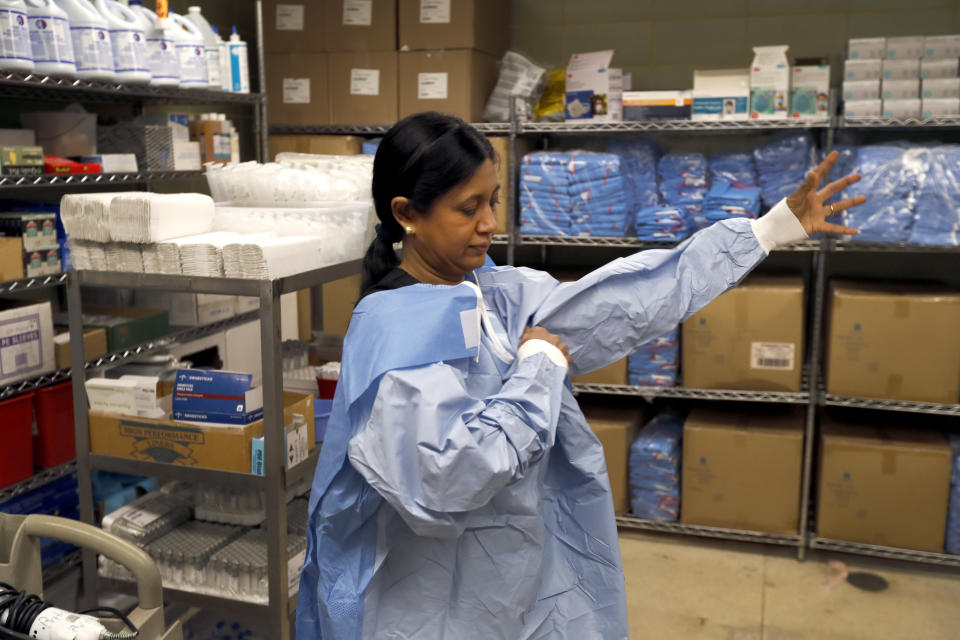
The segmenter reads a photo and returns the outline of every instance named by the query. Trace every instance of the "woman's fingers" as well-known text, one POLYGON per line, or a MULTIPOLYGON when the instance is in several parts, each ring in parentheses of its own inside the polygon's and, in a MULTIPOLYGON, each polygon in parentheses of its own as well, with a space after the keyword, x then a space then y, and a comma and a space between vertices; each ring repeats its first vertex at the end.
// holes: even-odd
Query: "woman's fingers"
POLYGON ((825 222, 815 229, 815 231, 832 234, 845 235, 855 235, 859 233, 856 229, 840 225, 825 222))
POLYGON ((840 155, 837 151, 831 151, 824 159, 814 170, 821 182, 826 177, 840 155))
POLYGON ((852 174, 835 181, 829 184, 818 192, 818 197, 825 201, 848 186, 858 182, 862 177, 858 174, 852 174))
POLYGON ((834 213, 838 213, 852 207, 857 206, 866 202, 866 196, 855 196, 857 197, 841 200, 827 207, 832 209, 834 213))

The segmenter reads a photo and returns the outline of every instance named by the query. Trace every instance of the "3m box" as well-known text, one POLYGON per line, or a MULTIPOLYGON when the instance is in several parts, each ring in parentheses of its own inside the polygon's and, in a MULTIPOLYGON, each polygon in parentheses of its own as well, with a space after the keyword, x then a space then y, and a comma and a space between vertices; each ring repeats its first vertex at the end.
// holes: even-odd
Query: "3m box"
POLYGON ((252 374, 226 371, 183 369, 177 371, 173 396, 173 418, 180 421, 240 425, 248 424, 263 418, 263 400, 262 387, 253 387, 252 374))
POLYGON ((0 385, 5 385, 23 379, 43 375, 55 369, 55 358, 53 344, 53 323, 50 303, 28 304, 8 299, 0 301, 0 385))
POLYGON ((869 59, 855 60, 847 59, 844 64, 844 81, 863 80, 879 80, 882 76, 883 60, 877 59, 869 59))
POLYGON ((830 114, 829 100, 830 86, 830 65, 815 65, 813 66, 794 66, 792 72, 790 106, 791 117, 809 119, 828 119, 830 114))
POLYGON ((886 118, 903 118, 920 117, 922 109, 921 98, 902 98, 898 99, 883 100, 882 114, 886 118))
POLYGON ((925 48, 925 36, 907 36, 903 37, 887 37, 886 59, 918 59, 924 56, 925 48))
POLYGON ((15 212, 0 214, 0 234, 7 237, 22 237, 23 251, 29 252, 47 249, 59 249, 56 231, 56 213, 25 213, 15 212))
POLYGON ((694 388, 755 390, 801 391, 801 375, 804 356, 804 317, 805 301, 803 280, 798 277, 756 277, 746 280, 742 285, 723 294, 682 325, 682 373, 684 386, 694 388))
POLYGON ((722 70, 694 71, 691 120, 749 120, 750 80, 750 69, 726 69, 722 70))
POLYGON ((823 538, 942 553, 944 538, 951 470, 951 448, 939 431, 929 428, 910 428, 917 417, 900 419, 901 427, 841 423, 827 419, 822 428, 817 524, 818 535, 823 538))
POLYGON ((286 0, 264 0, 262 7, 264 46, 264 53, 317 53, 328 51, 324 26, 324 4, 340 4, 334 0, 323 2, 312 0, 301 0, 297 3, 286 0))
POLYGON ((912 79, 920 77, 920 63, 917 57, 912 59, 886 59, 882 61, 882 78, 887 79, 912 79))
POLYGON ((960 78, 927 78, 922 80, 922 90, 921 97, 925 99, 930 98, 960 98, 960 78))
POLYGON ((271 160, 275 158, 278 153, 300 153, 322 155, 356 155, 362 153, 363 138, 354 136, 314 135, 272 135, 268 140, 271 160))
POLYGON ((887 79, 883 79, 881 85, 881 96, 884 100, 897 99, 912 99, 920 96, 920 81, 917 77, 913 79, 901 79, 895 80, 887 79))
POLYGON ((960 56, 960 35, 956 34, 952 35, 928 36, 924 37, 924 49, 923 56, 928 59, 953 59, 954 64, 960 56))
MULTIPOLYGON (((488 137, 497 155, 497 179, 500 186, 500 203, 496 210, 498 224, 496 233, 505 235, 508 231, 508 215, 513 210, 511 204, 513 197, 509 184, 510 167, 509 162, 509 137, 488 137)), ((533 139, 518 136, 515 140, 517 159, 533 150, 534 143, 533 139)))
MULTIPOLYGON (((90 412, 89 427, 91 453, 203 468, 249 473, 251 462, 251 439, 263 435, 264 421, 260 420, 244 426, 219 426, 190 424, 171 420, 107 415, 90 412)), ((313 396, 288 392, 284 392, 284 425, 292 424, 294 414, 313 416, 313 396)), ((313 443, 313 423, 308 419, 308 443, 313 443)))
POLYGON ((592 372, 575 376, 571 378, 572 382, 584 384, 599 384, 622 385, 628 385, 627 359, 625 358, 612 364, 592 372))
POLYGON ((613 50, 599 51, 572 55, 566 68, 565 103, 566 120, 609 122, 622 120, 622 70, 609 68, 614 54, 613 50))
POLYGON ((439 51, 399 52, 399 119, 422 111, 436 111, 453 114, 468 122, 481 122, 485 105, 497 81, 498 74, 497 59, 488 54, 473 50, 447 50, 439 51))
MULTIPOLYGON (((85 327, 102 328, 106 331, 108 351, 117 351, 164 336, 169 332, 168 312, 164 309, 97 306, 85 306, 82 321, 85 327)), ((68 319, 66 311, 59 311, 54 315, 57 325, 68 325, 68 319)))
POLYGON ((397 0, 325 0, 324 27, 328 51, 334 52, 351 51, 397 51, 397 0))
POLYGON ((750 72, 750 115, 752 119, 766 120, 771 119, 785 119, 790 115, 789 106, 791 70, 787 55, 788 45, 753 47, 754 55, 750 72))
POLYGON ((440 49, 476 49, 490 54, 499 59, 507 49, 509 38, 507 26, 510 22, 510 3, 506 0, 398 0, 398 26, 399 34, 398 47, 400 51, 440 49))
POLYGON ((960 98, 924 98, 922 101, 922 117, 926 118, 930 117, 956 115, 960 114, 960 98))
POLYGON ((882 37, 874 37, 870 38, 853 38, 848 41, 848 57, 851 59, 880 59, 886 56, 887 47, 886 38, 882 37))
POLYGON ((879 99, 853 100, 848 100, 844 102, 844 115, 848 117, 877 117, 881 115, 883 111, 883 101, 879 99))
POLYGON ((920 61, 921 76, 923 79, 934 78, 953 78, 957 77, 960 70, 960 55, 949 59, 931 59, 925 58, 920 61))
MULTIPOLYGON (((83 346, 84 360, 91 360, 107 353, 107 339, 105 330, 101 328, 84 328, 83 335, 83 346)), ((57 326, 57 332, 53 339, 55 354, 55 364, 57 369, 67 368, 71 366, 69 331, 57 326)))
POLYGON ((842 87, 842 95, 845 101, 868 100, 880 99, 881 80, 866 80, 844 81, 842 87))
POLYGON ((615 513, 620 514, 630 512, 630 505, 628 464, 630 449, 642 423, 642 412, 636 409, 628 409, 611 407, 587 406, 584 411, 588 423, 602 445, 611 488, 615 513))
POLYGON ((960 391, 960 302, 960 292, 934 286, 857 283, 848 281, 833 281, 830 287, 829 335, 827 345, 827 392, 832 395, 957 404, 960 391))
POLYGON ((268 117, 273 124, 325 125, 330 123, 330 103, 328 90, 329 80, 328 53, 307 53, 285 54, 271 53, 266 55, 266 65, 268 108, 268 117))
POLYGON ((758 408, 748 413, 694 409, 684 423, 681 495, 681 520, 685 523, 780 534, 798 534, 799 520, 804 430, 804 419, 801 411, 775 412, 758 408))
POLYGON ((622 100, 623 121, 640 121, 660 119, 690 119, 692 111, 692 91, 624 91, 622 100))
POLYGON ((331 124, 338 125, 373 124, 392 124, 397 121, 398 107, 398 61, 396 52, 368 52, 364 53, 330 53, 330 108, 331 124))

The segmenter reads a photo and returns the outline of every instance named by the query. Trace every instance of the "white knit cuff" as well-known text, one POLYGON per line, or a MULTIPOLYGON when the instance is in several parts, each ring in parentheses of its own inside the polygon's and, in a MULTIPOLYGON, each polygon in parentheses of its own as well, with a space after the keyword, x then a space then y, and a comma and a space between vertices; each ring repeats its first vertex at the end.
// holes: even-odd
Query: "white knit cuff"
POLYGON ((545 353, 554 364, 561 367, 566 371, 568 367, 568 362, 562 351, 554 345, 544 340, 538 339, 531 339, 522 344, 518 351, 518 359, 521 360, 539 353, 545 353))
POLYGON ((775 248, 788 244, 805 240, 808 236, 799 220, 786 203, 786 199, 783 199, 761 218, 751 221, 751 225, 759 243, 765 253, 769 254, 775 248))

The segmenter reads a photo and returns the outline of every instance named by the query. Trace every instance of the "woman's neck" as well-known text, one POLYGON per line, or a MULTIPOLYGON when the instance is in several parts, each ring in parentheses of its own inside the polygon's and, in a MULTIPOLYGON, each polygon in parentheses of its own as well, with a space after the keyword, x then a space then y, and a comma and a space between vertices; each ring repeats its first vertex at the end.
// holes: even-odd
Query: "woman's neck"
POLYGON ((433 266, 416 250, 404 243, 403 256, 399 267, 421 283, 445 285, 457 285, 464 281, 465 275, 452 275, 433 266))

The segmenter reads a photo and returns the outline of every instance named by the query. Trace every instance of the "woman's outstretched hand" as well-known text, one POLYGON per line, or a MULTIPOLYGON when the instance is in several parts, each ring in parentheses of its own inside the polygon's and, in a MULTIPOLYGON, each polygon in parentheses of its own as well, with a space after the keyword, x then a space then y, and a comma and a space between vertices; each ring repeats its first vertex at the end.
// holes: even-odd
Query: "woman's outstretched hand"
POLYGON ((833 204, 823 204, 831 197, 848 186, 860 180, 860 174, 852 174, 831 183, 818 191, 818 187, 827 175, 839 156, 838 151, 832 151, 817 168, 808 173, 806 180, 795 192, 786 199, 787 205, 798 219, 808 235, 819 232, 834 234, 855 235, 858 231, 851 228, 827 222, 826 218, 842 211, 866 202, 866 196, 859 196, 842 200, 833 204))

